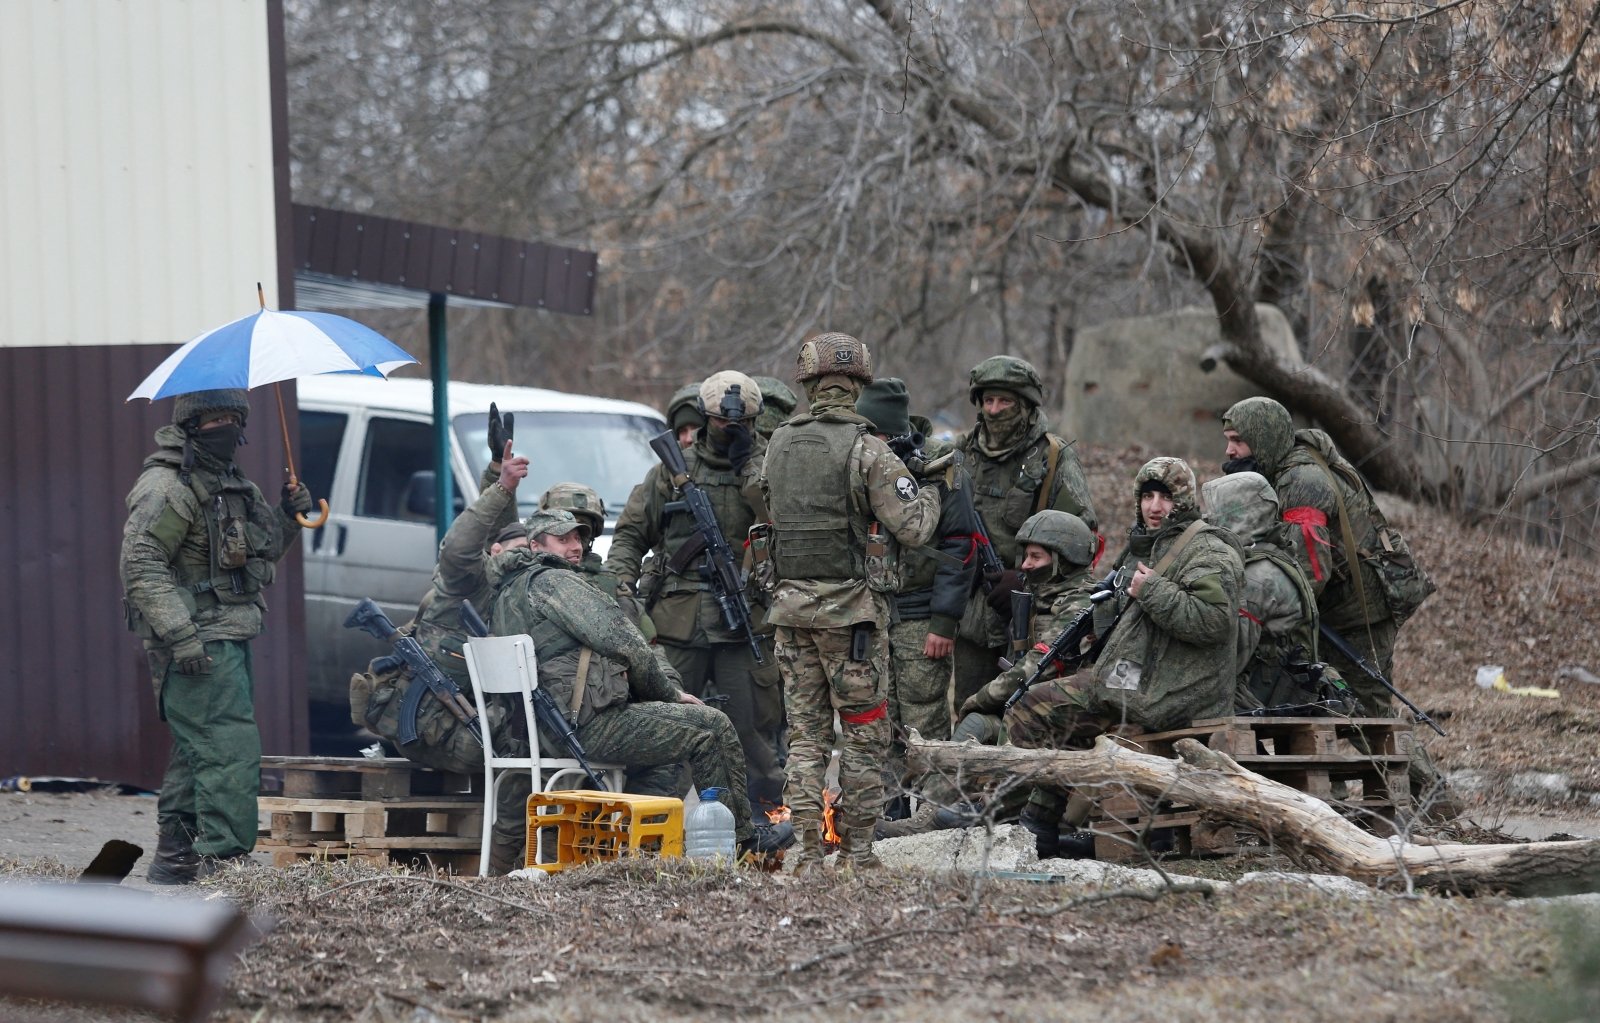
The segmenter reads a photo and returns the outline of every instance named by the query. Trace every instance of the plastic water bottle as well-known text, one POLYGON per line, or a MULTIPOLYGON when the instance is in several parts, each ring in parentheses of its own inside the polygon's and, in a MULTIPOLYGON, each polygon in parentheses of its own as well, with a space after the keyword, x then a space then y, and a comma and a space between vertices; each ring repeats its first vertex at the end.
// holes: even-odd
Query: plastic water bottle
POLYGON ((685 836, 684 853, 687 858, 702 859, 725 858, 731 862, 735 856, 735 822, 732 812, 718 800, 719 789, 709 788, 699 792, 699 802, 689 811, 685 824, 685 836))

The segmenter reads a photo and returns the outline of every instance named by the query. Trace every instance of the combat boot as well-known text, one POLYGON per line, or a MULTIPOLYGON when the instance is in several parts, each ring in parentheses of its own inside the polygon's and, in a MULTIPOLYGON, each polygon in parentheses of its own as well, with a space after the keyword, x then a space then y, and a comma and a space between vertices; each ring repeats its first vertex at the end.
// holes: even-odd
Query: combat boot
POLYGON ((795 826, 794 833, 797 839, 796 845, 787 851, 785 862, 790 865, 790 872, 799 875, 819 872, 825 868, 824 853, 820 830, 816 824, 795 826))
POLYGON ((873 829, 871 824, 865 822, 847 826, 843 833, 838 859, 839 867, 856 872, 881 869, 883 864, 873 851, 873 829))
POLYGON ((876 839, 891 839, 927 833, 936 829, 935 819, 936 809, 930 802, 925 801, 910 816, 895 820, 881 820, 875 825, 874 834, 876 839))
POLYGON ((192 836, 182 824, 172 824, 163 827, 159 833, 157 847, 147 873, 148 880, 155 885, 185 885, 194 883, 201 858, 194 850, 192 836))
POLYGON ((1060 858, 1060 833, 1058 820, 1045 821, 1034 806, 1030 805, 1021 812, 1018 823, 1035 838, 1036 853, 1039 860, 1060 858))

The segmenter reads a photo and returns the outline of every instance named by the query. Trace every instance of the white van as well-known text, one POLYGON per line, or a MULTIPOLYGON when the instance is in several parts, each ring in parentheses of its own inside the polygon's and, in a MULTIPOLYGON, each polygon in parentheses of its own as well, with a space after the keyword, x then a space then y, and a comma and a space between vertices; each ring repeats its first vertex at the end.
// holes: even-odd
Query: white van
MULTIPOLYGON (((437 552, 431 382, 417 379, 380 379, 355 375, 321 375, 298 381, 300 443, 297 467, 314 497, 327 499, 331 513, 325 525, 302 536, 305 564, 307 655, 313 732, 336 732, 347 719, 349 675, 385 651, 381 642, 342 625, 352 606, 364 596, 379 602, 396 626, 408 622, 429 586, 437 552)), ((530 457, 530 474, 518 487, 519 511, 525 518, 548 487, 563 480, 585 483, 601 494, 608 516, 606 535, 595 541, 602 554, 627 496, 657 461, 647 442, 668 426, 657 410, 638 403, 533 388, 453 383, 449 385, 451 464, 457 510, 477 497, 479 477, 488 463, 487 414, 491 401, 515 416, 515 450, 530 457)))

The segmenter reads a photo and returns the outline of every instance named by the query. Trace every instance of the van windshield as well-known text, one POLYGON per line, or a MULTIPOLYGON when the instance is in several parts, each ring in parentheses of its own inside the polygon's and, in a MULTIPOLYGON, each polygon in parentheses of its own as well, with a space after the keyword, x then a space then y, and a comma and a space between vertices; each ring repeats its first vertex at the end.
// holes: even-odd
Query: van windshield
MULTIPOLYGON (((661 420, 646 416, 611 413, 562 412, 533 412, 507 409, 515 413, 515 450, 530 458, 530 474, 517 489, 519 512, 525 516, 536 507, 541 494, 558 482, 580 482, 593 488, 603 499, 610 519, 617 517, 632 490, 658 461, 649 447, 649 440, 667 427, 661 420)), ((476 478, 488 465, 486 414, 476 413, 454 416, 454 428, 476 478)))

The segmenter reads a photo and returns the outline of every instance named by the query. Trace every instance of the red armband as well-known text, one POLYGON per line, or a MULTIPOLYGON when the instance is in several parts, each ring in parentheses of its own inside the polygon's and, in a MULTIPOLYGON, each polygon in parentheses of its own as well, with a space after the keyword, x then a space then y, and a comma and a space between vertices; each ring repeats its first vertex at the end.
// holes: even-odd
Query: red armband
POLYGON ((1261 619, 1254 615, 1244 608, 1239 608, 1239 615, 1244 618, 1259 626, 1263 624, 1261 619))
POLYGON ((1312 506, 1300 506, 1286 510, 1283 514, 1283 520, 1301 527, 1302 536, 1315 581, 1322 581, 1327 575, 1321 567, 1316 551, 1317 545, 1332 548, 1332 543, 1321 538, 1316 532, 1317 527, 1327 528, 1327 514, 1312 506))
POLYGON ((841 723, 856 725, 869 724, 887 717, 887 699, 875 707, 865 711, 853 713, 839 712, 841 723))

